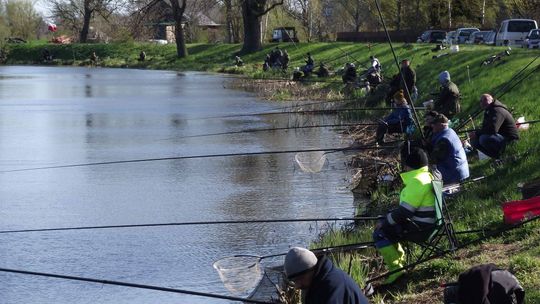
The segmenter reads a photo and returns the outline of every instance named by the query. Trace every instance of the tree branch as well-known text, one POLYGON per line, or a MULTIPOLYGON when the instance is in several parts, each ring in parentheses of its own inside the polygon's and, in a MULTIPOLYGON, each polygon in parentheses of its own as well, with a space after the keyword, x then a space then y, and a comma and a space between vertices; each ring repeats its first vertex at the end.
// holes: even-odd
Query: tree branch
POLYGON ((276 2, 274 3, 261 13, 257 14, 254 14, 258 17, 260 17, 266 14, 270 11, 276 7, 280 5, 283 5, 284 1, 282 0, 278 2, 276 2))

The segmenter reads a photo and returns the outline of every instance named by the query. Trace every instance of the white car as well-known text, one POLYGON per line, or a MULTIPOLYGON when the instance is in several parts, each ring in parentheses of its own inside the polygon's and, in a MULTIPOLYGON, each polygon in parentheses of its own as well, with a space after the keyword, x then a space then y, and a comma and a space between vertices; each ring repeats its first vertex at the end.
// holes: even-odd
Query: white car
POLYGON ((537 22, 531 19, 508 19, 501 22, 501 25, 498 32, 496 36, 496 45, 501 46, 505 45, 508 46, 522 46, 525 39, 531 30, 538 29, 537 22))

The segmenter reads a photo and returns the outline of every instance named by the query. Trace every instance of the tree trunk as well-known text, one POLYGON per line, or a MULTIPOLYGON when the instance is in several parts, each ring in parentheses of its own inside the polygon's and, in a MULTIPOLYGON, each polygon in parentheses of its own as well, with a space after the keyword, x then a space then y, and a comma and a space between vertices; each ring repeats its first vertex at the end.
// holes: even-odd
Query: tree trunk
POLYGON ((257 51, 262 48, 261 35, 261 16, 258 15, 256 9, 252 4, 252 1, 248 0, 244 0, 242 3, 242 10, 244 33, 244 40, 243 47, 240 53, 249 53, 257 51))
POLYGON ((188 56, 188 52, 186 46, 184 29, 182 26, 183 16, 185 11, 186 5, 186 0, 172 0, 171 3, 173 13, 173 17, 175 21, 175 38, 177 50, 177 58, 184 58, 188 56), (180 5, 179 1, 182 1, 182 4, 180 5))
POLYGON ((452 0, 448 0, 448 29, 450 30, 452 27, 452 0))
POLYGON ((84 5, 83 26, 81 30, 79 39, 80 43, 86 43, 87 41, 89 31, 90 23, 92 17, 93 11, 90 7, 90 0, 84 0, 84 5))
POLYGON ((232 0, 225 0, 226 15, 226 19, 227 43, 233 43, 234 39, 233 27, 232 12, 232 0))
POLYGON ((397 0, 396 5, 397 14, 396 17, 396 30, 399 31, 401 30, 401 26, 402 2, 401 0, 397 0))

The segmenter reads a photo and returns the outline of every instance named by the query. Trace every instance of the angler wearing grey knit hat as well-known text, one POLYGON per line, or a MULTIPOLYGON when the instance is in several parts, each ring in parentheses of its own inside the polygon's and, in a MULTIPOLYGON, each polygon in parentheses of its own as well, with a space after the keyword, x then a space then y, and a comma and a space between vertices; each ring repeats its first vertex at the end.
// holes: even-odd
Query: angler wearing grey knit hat
POLYGON ((307 249, 299 247, 294 247, 290 249, 285 258, 284 269, 288 279, 292 279, 301 275, 307 272, 312 269, 316 266, 318 260, 314 253, 307 249))
POLYGON ((334 265, 328 258, 324 256, 317 258, 314 253, 307 249, 299 247, 292 247, 285 257, 284 268, 287 278, 294 284, 295 288, 303 290, 303 294, 305 299, 304 303, 309 304, 329 304, 333 303, 350 304, 368 304, 369 302, 355 281, 350 276, 334 265))
POLYGON ((434 102, 434 110, 440 113, 445 115, 448 119, 452 119, 455 115, 461 111, 460 100, 460 94, 459 89, 456 84, 451 81, 450 74, 448 71, 444 71, 439 74, 438 79, 441 86, 438 98, 434 102))

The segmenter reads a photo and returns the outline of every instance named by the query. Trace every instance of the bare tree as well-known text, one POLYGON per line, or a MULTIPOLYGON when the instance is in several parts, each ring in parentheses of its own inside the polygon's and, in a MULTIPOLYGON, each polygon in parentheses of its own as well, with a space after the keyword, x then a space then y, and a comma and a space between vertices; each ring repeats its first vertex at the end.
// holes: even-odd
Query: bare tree
POLYGON ((262 48, 261 33, 261 18, 272 9, 283 4, 283 0, 278 1, 266 0, 241 0, 242 15, 244 31, 244 40, 243 47, 241 51, 243 53, 250 53, 258 50, 262 48))
POLYGON ((79 33, 79 41, 83 43, 87 42, 90 24, 95 15, 97 14, 107 20, 110 15, 121 7, 122 2, 117 0, 47 0, 54 17, 62 21, 66 26, 70 27, 75 31, 79 33))

